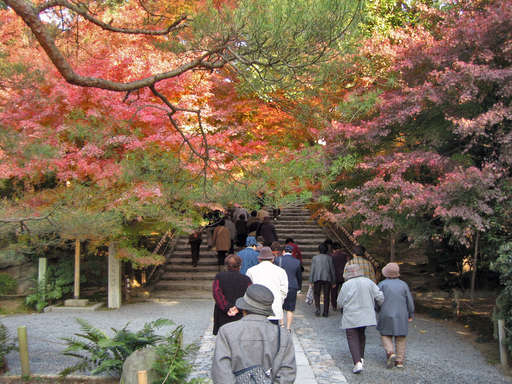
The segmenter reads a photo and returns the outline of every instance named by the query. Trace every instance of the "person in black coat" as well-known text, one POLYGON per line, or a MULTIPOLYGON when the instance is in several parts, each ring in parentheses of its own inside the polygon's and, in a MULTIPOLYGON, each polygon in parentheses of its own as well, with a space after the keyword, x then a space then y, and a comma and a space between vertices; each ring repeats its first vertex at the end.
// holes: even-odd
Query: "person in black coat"
POLYGON ((235 224, 237 235, 237 246, 242 247, 244 247, 246 243, 246 239, 248 234, 248 230, 247 225, 246 218, 245 214, 242 213, 239 217, 235 224))
POLYGON ((342 285, 344 281, 343 276, 344 271, 346 263, 350 257, 347 252, 345 252, 341 249, 341 245, 337 242, 333 242, 333 251, 331 255, 333 262, 335 270, 336 280, 336 284, 331 289, 331 302, 333 310, 337 310, 337 298, 342 285))
POLYGON ((261 224, 258 228, 256 233, 256 237, 261 236, 263 237, 263 246, 271 246, 272 242, 278 241, 278 239, 275 227, 271 220, 270 216, 266 216, 261 224))
POLYGON ((189 237, 189 242, 191 249, 192 264, 195 268, 196 267, 199 261, 200 253, 200 248, 202 241, 202 231, 200 230, 195 230, 189 237))
POLYGON ((241 258, 237 255, 230 254, 226 257, 225 262, 227 271, 217 273, 212 286, 213 296, 215 301, 213 334, 217 335, 219 328, 223 325, 241 319, 242 315, 238 310, 235 305, 236 300, 244 295, 249 285, 251 285, 251 280, 247 276, 240 274, 241 258))

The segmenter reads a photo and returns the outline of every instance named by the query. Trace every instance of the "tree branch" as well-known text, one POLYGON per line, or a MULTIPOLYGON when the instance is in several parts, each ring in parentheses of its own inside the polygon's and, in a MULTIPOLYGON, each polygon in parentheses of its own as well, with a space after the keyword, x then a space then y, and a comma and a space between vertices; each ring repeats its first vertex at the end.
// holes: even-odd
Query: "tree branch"
POLYGON ((183 15, 170 24, 167 28, 160 30, 136 29, 114 27, 109 24, 104 22, 97 18, 92 16, 86 8, 78 6, 65 0, 50 0, 35 8, 34 11, 39 14, 49 9, 59 6, 66 8, 78 14, 90 22, 105 30, 118 33, 129 34, 139 34, 155 36, 160 36, 169 34, 172 31, 176 29, 186 27, 182 23, 187 20, 187 16, 183 15))
POLYGON ((124 83, 107 80, 102 78, 82 76, 75 72, 65 57, 55 44, 54 38, 39 17, 37 10, 27 2, 23 0, 5 0, 5 3, 15 11, 29 27, 40 44, 54 65, 67 82, 71 84, 86 87, 91 87, 120 92, 126 92, 151 86, 160 81, 178 76, 193 69, 206 69, 211 70, 222 67, 227 63, 223 60, 213 62, 207 61, 224 50, 224 46, 218 47, 211 50, 207 51, 198 57, 170 71, 160 73, 138 80, 124 83))

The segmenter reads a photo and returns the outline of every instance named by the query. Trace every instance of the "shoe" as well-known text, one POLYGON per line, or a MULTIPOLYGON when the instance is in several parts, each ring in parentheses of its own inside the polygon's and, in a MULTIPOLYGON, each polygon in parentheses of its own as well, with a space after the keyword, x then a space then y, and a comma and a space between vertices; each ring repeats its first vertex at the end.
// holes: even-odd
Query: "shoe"
POLYGON ((322 316, 324 317, 328 317, 328 314, 327 313, 323 313, 322 316))
POLYGON ((395 364, 396 355, 393 353, 389 353, 391 354, 387 354, 386 368, 391 369, 395 364))
POLYGON ((355 374, 357 374, 363 371, 363 365, 361 361, 358 361, 354 366, 352 372, 355 374))
POLYGON ((395 367, 401 369, 405 368, 404 367, 403 363, 401 362, 395 362, 395 367))
POLYGON ((320 311, 318 310, 315 311, 315 316, 319 317, 320 315, 320 311))

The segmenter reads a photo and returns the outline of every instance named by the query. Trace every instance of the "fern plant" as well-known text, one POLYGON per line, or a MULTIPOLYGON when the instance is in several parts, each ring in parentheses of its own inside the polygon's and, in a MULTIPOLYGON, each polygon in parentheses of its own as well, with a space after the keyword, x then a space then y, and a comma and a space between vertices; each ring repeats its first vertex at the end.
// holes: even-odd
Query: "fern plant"
POLYGON ((8 332, 6 327, 1 323, 0 324, 0 373, 7 369, 6 368, 5 357, 8 353, 16 348, 15 344, 11 342, 10 341, 9 333, 8 332))
POLYGON ((129 355, 136 350, 149 346, 154 346, 159 343, 164 342, 166 338, 155 333, 155 330, 164 326, 170 326, 174 324, 171 320, 165 319, 159 319, 145 324, 141 330, 134 332, 127 329, 129 323, 125 325, 122 329, 111 329, 114 333, 113 337, 109 337, 106 333, 94 327, 84 320, 80 319, 75 320, 80 324, 82 333, 78 333, 72 338, 62 338, 68 345, 63 354, 68 356, 72 356, 81 359, 78 363, 61 371, 60 375, 65 376, 78 371, 89 371, 94 375, 105 373, 115 376, 120 376, 124 362, 129 355))
POLYGON ((180 325, 166 336, 162 343, 156 346, 157 360, 152 368, 156 371, 158 378, 151 384, 198 384, 204 382, 204 379, 196 378, 189 381, 186 380, 192 369, 192 365, 188 360, 191 354, 197 351, 198 347, 195 343, 187 346, 183 346, 183 326, 180 325))

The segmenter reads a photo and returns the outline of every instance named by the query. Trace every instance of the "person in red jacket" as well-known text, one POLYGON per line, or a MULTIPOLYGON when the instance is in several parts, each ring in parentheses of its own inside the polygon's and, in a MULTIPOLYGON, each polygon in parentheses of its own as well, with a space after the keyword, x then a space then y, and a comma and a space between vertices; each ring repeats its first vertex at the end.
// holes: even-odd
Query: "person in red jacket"
POLYGON ((287 238, 285 241, 285 246, 288 245, 289 245, 293 248, 292 255, 292 256, 300 261, 302 267, 302 255, 300 250, 297 244, 295 244, 293 239, 291 238, 287 238))

